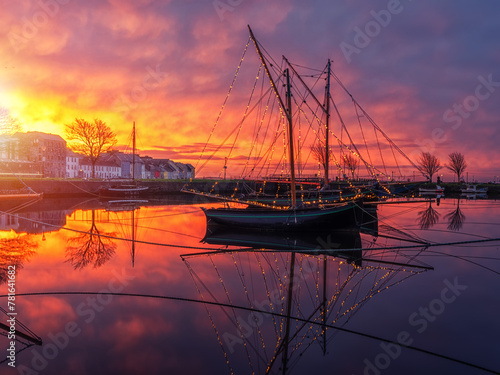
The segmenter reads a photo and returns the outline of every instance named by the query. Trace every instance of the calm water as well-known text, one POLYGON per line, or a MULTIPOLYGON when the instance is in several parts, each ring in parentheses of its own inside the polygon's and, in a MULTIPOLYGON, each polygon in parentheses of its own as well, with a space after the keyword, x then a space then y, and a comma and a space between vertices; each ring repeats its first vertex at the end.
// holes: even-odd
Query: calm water
MULTIPOLYGON (((213 232, 206 239, 206 222, 200 206, 212 207, 218 204, 172 198, 163 202, 142 202, 135 205, 113 204, 91 200, 48 200, 26 207, 1 207, 0 223, 2 277, 1 306, 6 310, 8 287, 6 280, 8 265, 16 265, 16 319, 44 341, 42 346, 26 346, 26 339, 16 342, 16 369, 0 363, 2 374, 264 374, 269 366, 272 373, 301 374, 307 373, 328 374, 483 374, 487 372, 452 360, 415 350, 416 348, 500 372, 498 309, 500 305, 500 242, 484 242, 426 247, 422 242, 438 244, 499 238, 500 202, 489 200, 466 200, 442 199, 439 205, 424 203, 379 206, 361 232, 315 233, 306 236, 213 232), (383 340, 403 343, 412 347, 406 348, 383 340), (266 251, 252 251, 251 246, 264 247, 266 251), (88 232, 99 233, 102 237, 90 236, 88 232)), ((10 340, 2 336, 2 360, 6 358, 10 340)))

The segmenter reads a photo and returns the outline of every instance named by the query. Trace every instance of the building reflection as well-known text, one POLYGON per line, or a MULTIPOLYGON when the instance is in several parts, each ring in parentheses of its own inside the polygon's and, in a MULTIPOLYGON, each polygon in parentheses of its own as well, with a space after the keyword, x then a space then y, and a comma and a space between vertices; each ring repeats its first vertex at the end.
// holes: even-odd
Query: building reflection
POLYGON ((76 234, 71 236, 67 241, 66 257, 75 269, 81 269, 90 265, 94 267, 100 267, 112 258, 117 248, 118 238, 126 241, 131 253, 132 265, 135 261, 136 241, 138 232, 139 208, 144 207, 176 206, 180 203, 187 204, 200 203, 190 197, 186 200, 181 197, 174 195, 160 199, 149 200, 105 200, 85 197, 58 199, 41 199, 29 202, 4 201, 0 202, 0 231, 12 231, 20 235, 25 234, 41 234, 41 240, 45 240, 46 234, 57 232, 64 228, 70 229, 69 221, 74 222, 89 222, 88 228, 79 228, 76 234))
POLYGON ((15 231, 17 233, 22 233, 37 234, 58 231, 66 225, 67 211, 52 210, 50 211, 39 211, 19 212, 14 214, 10 213, 0 213, 0 230, 6 231, 11 230, 15 231))

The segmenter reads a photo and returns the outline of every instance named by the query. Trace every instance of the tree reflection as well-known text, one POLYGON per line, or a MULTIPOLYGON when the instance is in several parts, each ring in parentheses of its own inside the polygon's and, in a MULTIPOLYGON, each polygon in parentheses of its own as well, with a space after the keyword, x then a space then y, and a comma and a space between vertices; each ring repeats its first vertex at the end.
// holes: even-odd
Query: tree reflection
POLYGON ((447 228, 454 231, 458 231, 462 228, 466 218, 464 214, 462 212, 459 205, 460 201, 458 199, 457 208, 449 213, 445 216, 447 219, 449 223, 447 228))
POLYGON ((91 227, 87 232, 79 234, 76 236, 67 240, 68 245, 66 251, 67 262, 70 262, 75 269, 82 269, 91 264, 96 268, 100 267, 108 261, 114 255, 117 246, 111 238, 105 236, 116 236, 116 232, 101 232, 97 227, 95 221, 95 210, 92 210, 92 216, 91 227))
POLYGON ((8 266, 15 266, 17 272, 22 268, 24 263, 32 256, 35 254, 35 249, 39 246, 34 240, 33 235, 28 234, 22 235, 16 234, 15 237, 0 239, 0 284, 7 282, 7 278, 8 266))
POLYGON ((439 221, 439 214, 432 206, 432 202, 429 202, 429 206, 425 210, 421 211, 418 213, 419 219, 419 225, 421 229, 428 229, 439 221))

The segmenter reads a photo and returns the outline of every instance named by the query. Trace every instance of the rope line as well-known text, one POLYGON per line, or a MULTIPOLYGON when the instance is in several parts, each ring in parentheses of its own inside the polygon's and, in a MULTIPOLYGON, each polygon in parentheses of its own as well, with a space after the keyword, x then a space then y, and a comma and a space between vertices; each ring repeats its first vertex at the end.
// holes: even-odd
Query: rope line
MULTIPOLYGON (((365 338, 380 341, 397 345, 404 348, 447 360, 498 375, 500 372, 453 357, 410 345, 406 345, 393 340, 347 328, 315 321, 311 321, 303 318, 291 316, 290 318, 297 321, 322 326, 365 338)), ((242 306, 237 306, 224 303, 208 301, 191 298, 145 294, 131 293, 124 293, 110 292, 106 295, 117 296, 159 299, 169 300, 183 302, 187 302, 204 304, 253 312, 258 312, 262 314, 271 315, 282 318, 287 318, 287 316, 279 313, 242 306)), ((16 294, 17 297, 26 296, 40 296, 73 295, 99 295, 103 293, 99 292, 91 292, 87 291, 69 292, 51 291, 53 292, 40 292, 20 293, 16 294)), ((8 297, 8 295, 0 295, 0 298, 8 297)))

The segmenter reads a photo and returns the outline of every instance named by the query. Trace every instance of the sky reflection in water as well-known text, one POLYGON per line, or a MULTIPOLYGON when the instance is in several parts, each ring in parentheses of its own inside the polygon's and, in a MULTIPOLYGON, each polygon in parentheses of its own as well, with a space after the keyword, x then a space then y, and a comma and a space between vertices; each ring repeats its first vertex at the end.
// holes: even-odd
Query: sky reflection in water
MULTIPOLYGON (((356 334, 363 333, 395 341, 403 331, 411 345, 499 371, 495 355, 498 351, 496 312, 500 299, 495 291, 499 283, 498 242, 424 248, 415 243, 418 238, 442 243, 497 237, 500 217, 497 201, 460 201, 448 199, 430 204, 381 205, 378 209, 378 237, 368 233, 326 234, 299 238, 293 234, 277 238, 267 235, 249 237, 242 233, 212 233, 205 243, 206 222, 199 204, 128 207, 108 207, 105 202, 52 202, 40 217, 35 206, 20 211, 17 219, 2 214, 2 268, 16 263, 16 294, 41 292, 49 294, 16 297, 18 318, 43 340, 44 345, 27 348, 16 356, 17 372, 2 362, 2 373, 147 374, 182 373, 264 373, 271 363, 271 373, 282 373, 283 357, 287 353, 289 373, 332 373, 373 374, 424 373, 486 373, 479 370, 411 350, 385 346, 379 341, 356 334), (239 252, 193 255, 211 249, 225 249, 229 240, 238 249, 252 241, 275 244, 275 249, 295 243, 297 252, 239 252), (266 311, 260 313, 187 301, 155 298, 150 296, 164 296, 221 303, 266 311), (307 253, 308 246, 312 250, 323 247, 347 249, 340 257, 307 253), (22 249, 14 252, 5 249, 8 238, 14 238, 22 249), (343 332, 322 326, 324 316, 327 322, 356 332, 343 332), (294 269, 291 304, 288 298, 292 262, 294 269), (86 233, 91 230, 110 237, 101 237, 101 243, 86 233), (364 250, 360 261, 358 252, 348 252, 361 244, 364 250), (310 323, 279 317, 288 313, 310 323), (410 246, 402 250, 383 250, 387 246, 410 246), (137 242, 117 240, 113 237, 134 238, 137 242), (57 294, 53 292, 86 292, 90 294, 57 294), (36 224, 40 218, 56 226, 36 224), (410 238, 413 242, 384 237, 410 238), (107 295, 111 291, 129 296, 107 295), (19 234, 4 230, 14 228, 19 234)), ((1 338, 3 353, 7 353, 8 339, 1 338)), ((7 295, 6 281, 2 285, 7 295)))

